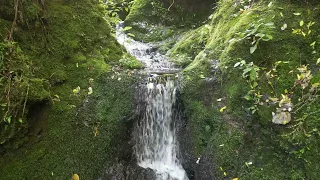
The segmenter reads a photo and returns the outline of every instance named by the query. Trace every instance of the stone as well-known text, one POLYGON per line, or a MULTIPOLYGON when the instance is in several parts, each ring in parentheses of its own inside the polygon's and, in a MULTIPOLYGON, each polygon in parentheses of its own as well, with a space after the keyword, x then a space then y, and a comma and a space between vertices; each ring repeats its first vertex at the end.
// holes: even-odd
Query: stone
POLYGON ((275 124, 280 124, 284 125, 290 122, 291 120, 291 113, 287 111, 276 111, 278 112, 274 113, 273 114, 272 122, 275 124))

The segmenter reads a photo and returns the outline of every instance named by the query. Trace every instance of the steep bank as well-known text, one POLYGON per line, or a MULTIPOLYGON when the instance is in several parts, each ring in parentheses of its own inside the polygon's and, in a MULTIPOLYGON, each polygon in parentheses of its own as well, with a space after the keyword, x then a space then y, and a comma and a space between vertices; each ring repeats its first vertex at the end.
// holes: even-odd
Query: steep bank
POLYGON ((319 68, 316 64, 319 57, 319 46, 312 46, 319 38, 319 6, 315 2, 303 3, 292 2, 288 3, 277 1, 237 4, 233 1, 221 1, 217 10, 210 18, 210 22, 197 30, 190 31, 196 33, 195 37, 204 37, 201 41, 190 39, 190 36, 185 36, 174 48, 173 54, 185 54, 189 56, 193 49, 202 45, 203 48, 191 63, 186 67, 184 77, 184 102, 189 119, 189 128, 194 138, 194 151, 200 156, 209 151, 215 159, 217 164, 215 171, 220 173, 221 177, 248 179, 293 179, 306 178, 313 179, 318 176, 318 148, 319 106, 319 96, 317 88, 319 80, 319 68), (286 101, 294 110, 288 109, 283 125, 276 125, 272 123, 276 115, 272 115, 286 101), (301 87, 299 76, 310 70, 313 77, 305 81, 307 87, 301 87), (310 96, 308 100, 301 93, 310 96), (301 65, 308 65, 307 70, 301 65), (209 29, 205 32, 203 28, 209 29))
MULTIPOLYGON (((191 139, 182 141, 193 153, 193 157, 199 157, 200 161, 188 170, 197 173, 197 168, 204 166, 209 167, 203 173, 209 174, 213 171, 218 179, 226 178, 255 179, 314 179, 318 178, 319 128, 319 66, 317 65, 319 48, 319 3, 315 1, 257 1, 253 2, 225 0, 218 3, 214 13, 209 16, 207 21, 200 21, 200 27, 189 30, 183 29, 184 33, 177 42, 173 41, 169 42, 168 53, 176 64, 185 68, 182 80, 182 98, 186 113, 187 123, 185 134, 191 139)), ((130 26, 134 16, 148 14, 144 19, 149 19, 153 13, 164 15, 171 13, 164 3, 161 9, 167 13, 158 13, 157 8, 150 12, 142 8, 145 6, 134 6, 126 21, 130 26)), ((136 38, 143 40, 153 34, 152 27, 144 26, 151 31, 142 30, 133 26, 132 33, 137 34, 136 38), (139 37, 139 33, 148 34, 143 37, 139 37)), ((159 19, 153 19, 153 24, 160 23, 160 27, 167 24, 159 19)), ((165 28, 180 33, 180 29, 174 26, 165 28)), ((160 37, 164 39, 175 36, 164 33, 160 37)), ((147 1, 135 1, 139 4, 151 4, 147 1)), ((186 156, 186 166, 191 161, 186 156)), ((155 41, 160 40, 151 38, 146 41, 155 41)))
POLYGON ((15 21, 15 1, 1 1, 0 26, 1 37, 0 46, 0 56, 5 65, 1 64, 2 78, 1 77, 3 97, 10 97, 0 100, 4 107, 1 112, 0 131, 0 152, 1 156, 0 173, 1 179, 69 179, 75 172, 83 179, 93 179, 99 177, 105 166, 110 163, 112 157, 116 152, 114 143, 127 138, 126 119, 130 117, 133 108, 135 80, 134 75, 130 76, 118 66, 126 66, 126 60, 135 61, 134 59, 124 58, 122 50, 110 32, 111 30, 108 19, 105 15, 105 8, 98 2, 82 0, 74 2, 53 0, 54 1, 18 1, 18 15, 15 21), (16 25, 12 34, 13 43, 9 42, 8 34, 14 21, 16 25), (8 96, 8 86, 13 90, 8 96), (118 59, 123 59, 121 64, 118 59))

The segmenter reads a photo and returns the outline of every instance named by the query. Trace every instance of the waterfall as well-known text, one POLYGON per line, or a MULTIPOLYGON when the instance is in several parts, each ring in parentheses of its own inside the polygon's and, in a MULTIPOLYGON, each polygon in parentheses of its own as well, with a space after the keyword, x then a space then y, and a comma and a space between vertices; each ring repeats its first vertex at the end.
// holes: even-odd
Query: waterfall
POLYGON ((146 104, 142 118, 136 123, 134 139, 136 143, 134 148, 134 152, 136 156, 138 165, 144 168, 150 168, 155 172, 158 180, 188 180, 186 173, 179 160, 177 155, 179 151, 176 135, 176 120, 173 115, 176 98, 177 87, 173 77, 168 76, 164 77, 157 74, 170 73, 177 71, 167 60, 166 56, 152 50, 152 44, 144 43, 136 41, 125 35, 121 29, 121 22, 117 28, 117 39, 120 44, 124 45, 128 52, 139 60, 146 64, 146 70, 149 75, 150 76, 145 84, 146 93, 143 97, 146 104))
POLYGON ((175 128, 175 120, 173 116, 173 107, 176 101, 176 89, 174 81, 169 76, 165 83, 157 83, 155 79, 149 80, 148 84, 147 84, 146 107, 145 113, 142 119, 137 124, 137 132, 135 151, 137 157, 138 163, 141 167, 153 169, 156 173, 159 180, 183 180, 187 179, 186 174, 177 157, 178 148, 177 144, 175 128))

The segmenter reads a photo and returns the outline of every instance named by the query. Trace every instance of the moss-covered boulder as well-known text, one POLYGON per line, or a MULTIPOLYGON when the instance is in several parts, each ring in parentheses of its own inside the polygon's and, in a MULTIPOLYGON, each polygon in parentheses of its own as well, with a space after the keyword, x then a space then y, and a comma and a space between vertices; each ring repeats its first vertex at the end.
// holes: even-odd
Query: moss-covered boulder
POLYGON ((126 134, 125 126, 119 125, 130 115, 133 104, 135 78, 122 72, 119 60, 124 56, 131 58, 124 52, 111 33, 111 28, 105 13, 105 7, 97 1, 62 1, 58 0, 46 1, 18 1, 18 17, 11 35, 9 34, 15 15, 14 1, 1 1, 0 26, 1 37, 0 44, 0 59, 5 63, 1 65, 1 92, 3 92, 1 116, 8 117, 0 121, 0 175, 1 179, 71 179, 73 174, 78 174, 81 179, 95 179, 102 175, 105 166, 113 160, 114 151, 112 142, 120 142, 126 134), (117 136, 123 132, 124 136, 117 136), (119 137, 116 141, 113 137, 119 137))

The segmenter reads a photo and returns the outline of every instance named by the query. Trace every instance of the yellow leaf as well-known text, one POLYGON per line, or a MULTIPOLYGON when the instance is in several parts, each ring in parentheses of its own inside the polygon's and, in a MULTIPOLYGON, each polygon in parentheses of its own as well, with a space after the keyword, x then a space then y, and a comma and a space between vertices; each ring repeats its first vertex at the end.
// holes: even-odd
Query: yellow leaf
POLYGON ((239 180, 239 178, 234 178, 231 180, 239 180))
POLYGON ((302 75, 297 74, 297 79, 300 80, 302 79, 302 75))
POLYGON ((93 92, 92 87, 89 87, 88 90, 88 95, 92 94, 93 92))
POLYGON ((272 102, 276 102, 280 99, 276 98, 273 98, 269 97, 269 98, 272 102))
POLYGON ((227 176, 227 174, 228 173, 224 172, 224 176, 227 176))
POLYGON ((317 83, 311 84, 313 85, 311 86, 316 88, 320 86, 320 83, 319 82, 317 83))
POLYGON ((303 26, 304 25, 304 21, 302 19, 300 22, 300 26, 303 26))
POLYGON ((79 175, 77 174, 73 174, 72 179, 73 180, 79 180, 79 175))
POLYGON ((220 111, 221 113, 228 107, 225 106, 221 108, 220 111))
POLYGON ((78 94, 80 91, 80 87, 78 86, 77 88, 73 89, 73 92, 74 94, 78 94))

